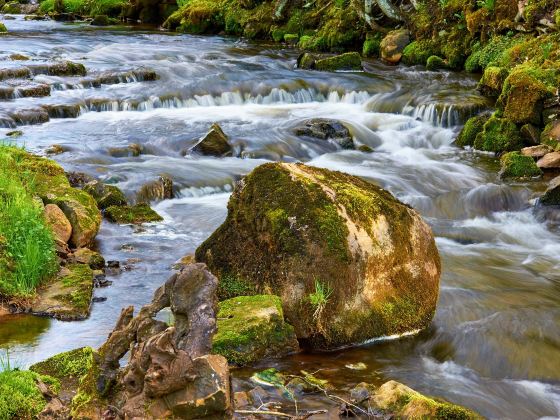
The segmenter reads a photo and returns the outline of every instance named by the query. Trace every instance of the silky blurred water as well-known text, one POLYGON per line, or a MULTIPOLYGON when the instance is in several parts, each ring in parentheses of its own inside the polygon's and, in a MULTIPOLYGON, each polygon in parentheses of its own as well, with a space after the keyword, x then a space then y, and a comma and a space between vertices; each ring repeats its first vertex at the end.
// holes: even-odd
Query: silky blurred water
MULTIPOLYGON (((476 80, 466 75, 403 67, 388 67, 373 61, 365 63, 366 72, 323 73, 293 69, 298 52, 264 44, 257 45, 226 38, 177 35, 139 28, 94 28, 79 24, 28 22, 18 19, 5 21, 10 33, 0 38, 0 69, 30 64, 7 59, 13 52, 27 55, 35 65, 65 58, 86 64, 89 80, 100 74, 121 74, 130 70, 156 70, 158 81, 129 81, 92 88, 83 77, 36 76, 33 81, 52 85, 51 96, 0 101, 0 135, 16 128, 25 133, 15 141, 40 154, 51 144, 60 144, 68 151, 55 157, 67 170, 82 171, 119 186, 131 199, 142 184, 168 173, 179 192, 178 198, 153 204, 165 221, 140 228, 103 223, 97 245, 107 260, 133 261, 133 268, 109 279, 114 283, 94 294, 108 300, 94 304, 90 319, 80 322, 62 322, 22 316, 0 317, 0 346, 9 347, 12 360, 24 367, 59 352, 84 345, 99 346, 111 330, 122 307, 147 303, 155 289, 170 275, 173 262, 191 252, 225 219, 227 202, 234 182, 265 161, 297 161, 350 173, 379 184, 420 211, 435 231, 443 265, 440 300, 432 327, 418 335, 325 354, 303 354, 263 364, 293 373, 317 370, 343 390, 363 381, 379 384, 389 379, 397 379, 427 394, 436 395, 467 406, 490 418, 560 418, 560 245, 556 214, 534 209, 532 200, 544 189, 544 183, 504 183, 498 178, 495 158, 455 148, 451 143, 467 117, 488 105, 475 91, 476 80), (301 121, 315 117, 340 119, 350 128, 357 144, 370 145, 374 153, 341 150, 333 143, 298 139, 290 130, 301 121), (215 121, 219 123, 241 157, 219 158, 184 156, 186 152, 215 121), (32 115, 47 104, 61 108, 60 117, 41 124, 16 126, 15 111, 32 115), (143 153, 136 157, 114 151, 133 143, 142 146, 143 153), (363 361, 368 368, 360 372, 344 366, 363 361)), ((237 389, 244 389, 254 368, 235 371, 237 389)))

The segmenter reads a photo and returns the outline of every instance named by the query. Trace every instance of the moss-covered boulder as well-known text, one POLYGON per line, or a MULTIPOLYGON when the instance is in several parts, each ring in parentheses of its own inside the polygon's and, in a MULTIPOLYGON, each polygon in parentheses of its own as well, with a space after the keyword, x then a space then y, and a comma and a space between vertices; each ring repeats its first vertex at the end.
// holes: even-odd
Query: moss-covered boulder
POLYGON ((489 119, 488 115, 482 115, 475 116, 468 119, 455 141, 455 144, 460 147, 473 146, 477 135, 483 131, 484 125, 489 119))
POLYGON ((70 244, 77 248, 90 246, 98 232, 101 221, 101 215, 92 196, 85 192, 71 187, 62 167, 51 160, 30 154, 22 150, 14 149, 12 153, 19 161, 19 170, 29 172, 34 178, 35 193, 42 199, 45 204, 55 204, 61 209, 72 226, 70 244))
POLYGON ((434 55, 429 57, 426 63, 426 68, 429 70, 437 70, 446 68, 446 64, 445 60, 438 56, 434 55))
POLYGON ((217 332, 213 340, 213 353, 225 356, 229 363, 241 366, 253 363, 266 358, 278 358, 300 350, 293 327, 284 321, 284 316, 280 297, 272 295, 256 295, 254 296, 240 296, 220 302, 218 315, 217 332))
POLYGON ((397 64, 401 59, 403 55, 403 51, 410 42, 410 34, 408 30, 404 29, 400 29, 389 32, 383 39, 380 44, 380 54, 382 59, 391 64, 397 64))
POLYGON ((155 200, 162 200, 174 198, 173 182, 170 176, 164 174, 159 176, 157 180, 144 184, 140 189, 136 195, 137 202, 142 203, 148 203, 155 200))
POLYGON ((301 53, 297 60, 297 68, 308 70, 311 70, 315 68, 315 64, 317 59, 317 56, 313 54, 309 53, 301 53))
POLYGON ((37 292, 37 298, 31 305, 30 312, 38 315, 51 317, 62 320, 79 320, 87 318, 90 312, 90 308, 93 291, 93 271, 89 266, 84 264, 72 263, 62 267, 56 278, 46 285, 39 288, 37 292))
POLYGON ((439 51, 435 44, 430 40, 415 40, 409 44, 403 49, 402 54, 402 59, 403 63, 410 65, 422 65, 426 64, 428 59, 432 56, 437 56, 439 51))
POLYGON ((483 125, 483 131, 477 134, 474 144, 474 148, 480 150, 499 153, 499 152, 520 150, 523 146, 523 144, 519 130, 513 122, 505 118, 500 118, 493 116, 483 125))
POLYGON ((0 34, 7 33, 8 31, 4 23, 0 22, 0 34))
POLYGON ((510 178, 527 179, 541 176, 542 172, 536 164, 532 157, 523 155, 519 152, 510 152, 503 155, 500 160, 501 165, 500 176, 502 178, 510 178))
POLYGON ((418 419, 447 419, 468 420, 483 419, 480 415, 464 407, 440 400, 428 397, 399 382, 393 381, 389 381, 378 388, 368 400, 370 407, 376 407, 397 418, 418 419))
POLYGON ((508 71, 503 68, 495 66, 490 66, 486 68, 480 81, 478 87, 482 94, 486 96, 497 97, 499 96, 502 90, 503 85, 508 75, 508 71))
POLYGON ((108 16, 106 15, 96 15, 91 22, 91 25, 96 26, 107 26, 111 24, 111 22, 108 16))
POLYGON ((272 293, 280 296, 288 322, 294 326, 297 336, 313 347, 329 348, 364 341, 371 338, 425 328, 430 323, 437 302, 440 270, 440 260, 431 229, 414 210, 397 200, 388 192, 370 183, 349 175, 299 164, 269 163, 256 168, 236 189, 229 202, 227 220, 196 250, 196 260, 205 262, 221 280, 235 278, 241 283, 251 286, 259 293, 272 293))
POLYGON ((551 180, 545 193, 539 200, 540 204, 545 205, 560 205, 560 175, 551 180))
POLYGON ((68 380, 77 381, 86 374, 91 366, 93 351, 92 347, 83 347, 57 354, 47 359, 30 366, 29 370, 42 375, 48 375, 60 381, 63 387, 68 380))
POLYGON ((73 253, 74 260, 79 263, 87 265, 94 270, 99 270, 105 267, 105 260, 102 255, 94 251, 87 248, 80 248, 73 253))
POLYGON ((328 71, 351 70, 362 70, 362 66, 361 57, 359 53, 355 52, 350 52, 342 54, 329 57, 319 59, 315 62, 314 69, 321 71, 328 71))
POLYGON ((105 184, 99 181, 91 181, 84 186, 83 190, 92 196, 96 201, 99 208, 103 210, 111 206, 120 206, 127 205, 127 201, 125 196, 119 188, 113 185, 105 184))
POLYGON ((208 132, 191 150, 194 152, 204 155, 216 156, 218 157, 231 155, 233 150, 228 138, 218 124, 213 124, 208 132))
POLYGON ((121 224, 138 224, 161 221, 164 219, 146 203, 141 203, 133 206, 110 206, 105 211, 105 215, 107 219, 113 222, 121 224))

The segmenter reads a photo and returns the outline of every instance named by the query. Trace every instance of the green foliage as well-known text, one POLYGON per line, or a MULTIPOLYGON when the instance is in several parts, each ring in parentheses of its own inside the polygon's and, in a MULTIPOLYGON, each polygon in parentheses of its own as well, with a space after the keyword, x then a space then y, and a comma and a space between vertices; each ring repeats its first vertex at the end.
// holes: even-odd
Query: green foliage
POLYGON ((30 370, 37 373, 51 376, 62 381, 69 377, 78 378, 78 379, 84 376, 92 366, 93 356, 93 349, 90 347, 84 347, 57 354, 50 358, 31 366, 30 370))
POLYGON ((495 0, 478 0, 477 3, 478 6, 485 9, 489 11, 493 11, 495 7, 495 0))
POLYGON ((484 125, 484 130, 477 135, 474 143, 474 147, 479 150, 489 151, 498 153, 506 151, 513 151, 521 149, 523 147, 523 143, 516 125, 508 119, 492 116, 484 125))
POLYGON ((255 286, 244 279, 240 277, 230 273, 221 276, 219 281, 217 294, 220 301, 244 295, 254 295, 256 292, 255 286))
POLYGON ((0 293, 11 296, 27 296, 32 295, 39 284, 54 274, 57 268, 54 241, 52 234, 43 217, 42 204, 34 198, 34 173, 21 167, 18 157, 20 150, 9 146, 0 146, 0 293))
POLYGON ((438 55, 439 51, 435 43, 430 40, 421 40, 419 41, 414 41, 405 47, 403 51, 402 61, 406 64, 412 65, 419 64, 424 65, 427 61, 430 56, 438 55))
POLYGON ((369 34, 367 35, 363 45, 362 52, 363 56, 368 57, 378 57, 380 50, 380 45, 382 38, 382 33, 376 33, 374 34, 369 34))
MULTIPOLYGON (((128 0, 63 0, 63 12, 70 13, 89 16, 104 15, 116 17, 121 13, 123 6, 128 4, 128 0)), ((57 10, 56 0, 45 0, 41 2, 40 7, 41 12, 46 13, 58 11, 57 10)))
POLYGON ((319 319, 321 315, 329 301, 329 300, 333 293, 333 289, 327 284, 323 284, 319 279, 315 279, 315 292, 308 295, 309 301, 314 308, 313 316, 315 320, 319 319))
POLYGON ((426 63, 426 66, 428 70, 435 70, 442 69, 446 67, 446 64, 444 60, 440 57, 434 55, 429 57, 426 63))
POLYGON ((473 146, 477 135, 483 131, 484 125, 488 119, 488 116, 482 115, 478 115, 480 116, 471 117, 465 124, 463 128, 456 139, 455 144, 460 147, 473 146))
POLYGON ((37 381, 40 380, 49 386, 57 393, 61 385, 56 379, 29 371, 21 371, 10 366, 8 356, 0 358, 0 392, 0 420, 25 419, 35 418, 42 411, 47 402, 37 387, 37 381))

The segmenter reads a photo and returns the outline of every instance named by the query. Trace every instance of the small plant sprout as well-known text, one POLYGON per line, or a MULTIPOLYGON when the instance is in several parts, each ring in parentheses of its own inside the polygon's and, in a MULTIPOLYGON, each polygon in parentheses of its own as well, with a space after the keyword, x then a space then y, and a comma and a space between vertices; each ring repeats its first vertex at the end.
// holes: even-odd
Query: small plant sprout
POLYGON ((309 295, 309 300, 314 308, 313 318, 317 321, 320 317, 328 302, 333 292, 332 288, 328 284, 324 284, 319 280, 315 278, 315 292, 309 295))

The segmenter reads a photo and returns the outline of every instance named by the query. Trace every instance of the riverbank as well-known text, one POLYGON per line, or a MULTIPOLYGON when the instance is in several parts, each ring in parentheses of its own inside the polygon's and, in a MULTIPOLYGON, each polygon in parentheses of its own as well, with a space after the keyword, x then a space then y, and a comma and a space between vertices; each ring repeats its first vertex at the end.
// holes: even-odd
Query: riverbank
MULTIPOLYGON (((474 79, 448 72, 424 72, 422 68, 388 67, 375 61, 363 60, 368 73, 326 73, 292 70, 298 54, 294 50, 222 39, 137 31, 96 30, 89 26, 62 26, 67 32, 52 30, 54 22, 16 23, 20 32, 3 39, 6 56, 17 50, 40 62, 63 52, 67 59, 81 59, 93 76, 98 72, 126 70, 141 66, 156 67, 160 79, 155 83, 141 81, 94 88, 54 90, 50 103, 80 103, 96 98, 118 103, 99 112, 84 111, 76 118, 52 118, 49 123, 23 127, 20 141, 39 154, 55 143, 67 150, 55 157, 67 170, 78 169, 115 182, 127 196, 134 196, 141 185, 169 172, 180 195, 154 204, 165 221, 141 228, 103 224, 99 237, 100 249, 108 260, 136 260, 135 269, 110 277, 113 286, 93 292, 108 301, 95 303, 91 318, 79 323, 33 321, 34 337, 3 333, 11 341, 14 357, 26 365, 54 354, 53 341, 70 350, 78 341, 98 347, 112 328, 120 308, 132 303, 140 307, 168 276, 170 266, 185 253, 191 253, 223 221, 230 187, 254 166, 272 160, 300 160, 368 177, 422 212, 434 229, 443 262, 441 298, 432 328, 422 334, 325 355, 303 354, 268 363, 291 375, 323 368, 322 376, 343 389, 356 381, 381 384, 395 378, 429 395, 439 395, 488 415, 508 415, 512 406, 522 416, 554 415, 554 367, 538 356, 546 351, 548 341, 532 334, 537 325, 555 314, 556 303, 553 288, 556 232, 527 203, 545 185, 539 182, 507 184, 497 178, 496 159, 450 146, 462 122, 458 106, 480 100, 474 79), (329 141, 300 139, 291 130, 309 118, 337 118, 350 128, 356 145, 369 144, 374 153, 343 149, 329 141), (204 135, 216 121, 243 158, 182 157, 183 152, 204 135), (141 155, 112 151, 116 147, 126 148, 133 143, 143 146, 141 155), (30 43, 27 30, 37 30, 50 44, 30 43), (345 367, 362 362, 369 366, 364 372, 345 367), (524 354, 524 360, 508 361, 508 354, 524 354), (126 104, 154 104, 137 108, 125 108, 126 104), (515 402, 502 396, 523 394, 515 402), (515 326, 524 326, 518 340, 515 326), (530 386, 532 393, 522 393, 523 386, 530 386), (528 228, 531 235, 519 231, 528 228)), ((262 367, 243 368, 234 372, 235 386, 244 389, 247 379, 262 367)), ((2 110, 41 105, 47 100, 38 98, 2 103, 2 110)), ((40 76, 47 82, 70 83, 69 77, 40 76)))

